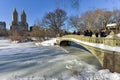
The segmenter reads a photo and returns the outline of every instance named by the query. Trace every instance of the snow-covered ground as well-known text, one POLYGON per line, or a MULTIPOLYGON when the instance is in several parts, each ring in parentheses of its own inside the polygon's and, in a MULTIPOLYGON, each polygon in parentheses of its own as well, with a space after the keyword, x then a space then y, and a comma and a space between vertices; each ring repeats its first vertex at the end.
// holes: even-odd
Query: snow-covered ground
POLYGON ((119 33, 115 35, 118 37, 120 37, 120 33, 119 33))
POLYGON ((47 46, 54 46, 54 45, 56 42, 56 38, 52 38, 49 40, 47 40, 40 43, 41 42, 37 42, 34 44, 38 45, 47 46))
POLYGON ((31 42, 25 43, 15 43, 8 40, 0 40, 0 80, 120 80, 120 74, 115 72, 113 73, 106 69, 101 70, 97 69, 95 65, 92 64, 94 61, 96 64, 96 61, 92 55, 87 52, 71 47, 70 49, 68 46, 68 50, 65 50, 65 48, 58 47, 53 46, 56 40, 54 37, 52 40, 50 40, 40 43, 35 43, 31 42), (89 62, 89 60, 91 64, 86 63, 88 62, 89 62), (87 62, 86 61, 87 59, 87 62))

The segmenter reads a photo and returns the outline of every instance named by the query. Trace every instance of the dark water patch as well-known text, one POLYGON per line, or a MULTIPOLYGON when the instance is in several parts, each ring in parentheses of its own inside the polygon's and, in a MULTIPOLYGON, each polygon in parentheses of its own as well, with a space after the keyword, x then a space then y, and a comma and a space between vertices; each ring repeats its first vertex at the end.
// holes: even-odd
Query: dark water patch
POLYGON ((73 42, 70 42, 69 45, 74 47, 82 49, 89 52, 89 50, 88 50, 82 46, 73 42))

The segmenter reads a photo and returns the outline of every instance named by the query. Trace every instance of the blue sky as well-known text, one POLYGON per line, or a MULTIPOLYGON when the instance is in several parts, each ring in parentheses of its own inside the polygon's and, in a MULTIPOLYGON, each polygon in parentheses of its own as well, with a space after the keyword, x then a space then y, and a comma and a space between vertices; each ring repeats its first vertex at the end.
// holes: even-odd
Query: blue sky
POLYGON ((5 21, 8 29, 9 29, 9 25, 12 19, 12 12, 14 8, 16 8, 18 12, 19 18, 19 22, 20 20, 21 11, 24 9, 27 15, 27 21, 29 25, 30 26, 34 24, 37 19, 41 19, 47 12, 53 11, 58 7, 63 9, 67 12, 68 16, 71 15, 79 14, 79 15, 89 10, 95 9, 97 8, 101 8, 109 10, 118 9, 120 9, 120 0, 80 0, 80 2, 79 11, 76 10, 71 7, 70 6, 71 3, 70 0, 65 0, 65 2, 63 5, 63 0, 0 0, 0 21, 5 21))

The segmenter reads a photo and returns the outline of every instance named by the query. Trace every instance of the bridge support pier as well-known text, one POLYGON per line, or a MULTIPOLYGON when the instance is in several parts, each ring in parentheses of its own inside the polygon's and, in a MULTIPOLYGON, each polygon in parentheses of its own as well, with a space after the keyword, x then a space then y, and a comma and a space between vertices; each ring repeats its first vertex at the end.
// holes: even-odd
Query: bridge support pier
POLYGON ((120 60, 120 54, 117 54, 117 53, 113 51, 113 53, 105 53, 104 55, 103 64, 103 68, 108 69, 112 72, 119 72, 120 74, 120 63, 119 58, 120 60))

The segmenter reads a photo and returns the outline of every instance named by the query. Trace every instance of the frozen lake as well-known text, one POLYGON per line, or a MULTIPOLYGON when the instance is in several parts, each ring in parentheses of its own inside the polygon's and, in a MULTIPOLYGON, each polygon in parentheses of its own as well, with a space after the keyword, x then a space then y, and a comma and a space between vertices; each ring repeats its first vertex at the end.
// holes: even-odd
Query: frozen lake
POLYGON ((108 71, 110 70, 101 70, 101 67, 99 63, 95 57, 90 53, 82 49, 75 47, 67 47, 49 46, 44 46, 40 45, 38 46, 31 42, 25 43, 13 43, 6 39, 7 40, 0 40, 0 80, 44 80, 44 78, 47 78, 49 80, 61 80, 59 79, 68 80, 104 80, 120 80, 120 74, 118 73, 112 73, 108 71), (55 78, 57 79, 54 79, 55 78))

